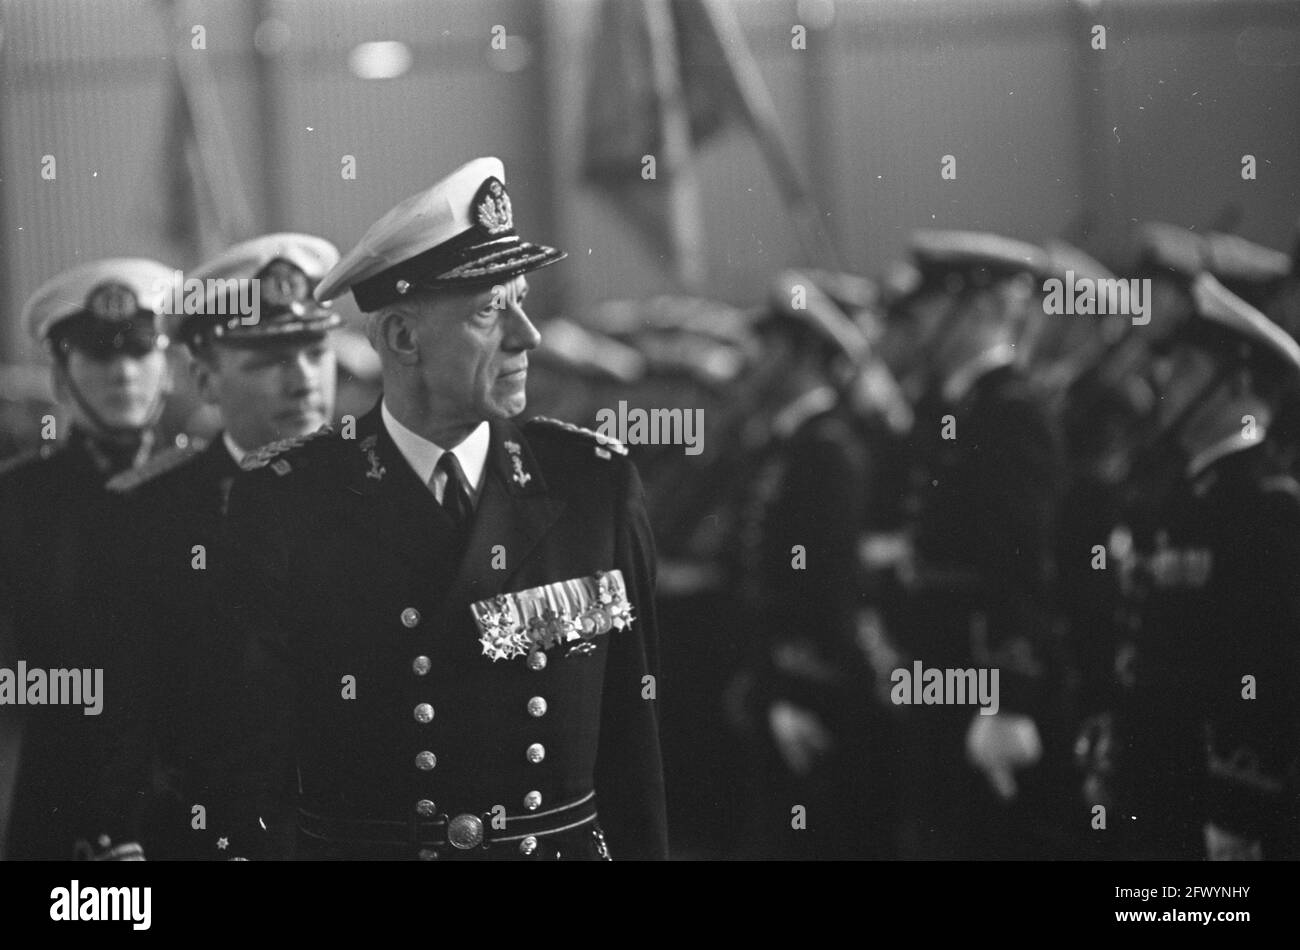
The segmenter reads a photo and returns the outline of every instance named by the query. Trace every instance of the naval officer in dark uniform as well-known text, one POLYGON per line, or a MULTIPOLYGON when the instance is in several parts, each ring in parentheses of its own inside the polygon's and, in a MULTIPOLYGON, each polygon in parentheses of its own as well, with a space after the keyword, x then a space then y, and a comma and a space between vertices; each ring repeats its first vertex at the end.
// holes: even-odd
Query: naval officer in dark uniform
POLYGON ((231 855, 409 859, 490 858, 662 859, 667 846, 656 709, 658 652, 653 594, 655 559, 639 478, 620 443, 550 420, 512 421, 525 408, 528 355, 541 338, 523 309, 528 273, 562 259, 563 253, 519 238, 500 160, 473 160, 383 216, 315 289, 320 302, 352 291, 383 364, 383 402, 353 426, 259 454, 232 492, 227 523, 234 548, 223 600, 250 641, 243 682, 250 718, 231 777, 243 817, 224 841, 231 855))
POLYGON ((205 447, 189 444, 169 450, 111 480, 108 487, 126 498, 131 507, 133 553, 123 559, 132 571, 133 607, 128 625, 138 647, 137 740, 144 743, 155 763, 146 793, 153 807, 142 836, 148 858, 218 858, 209 773, 223 739, 211 731, 228 685, 211 671, 230 668, 229 652, 238 647, 226 630, 204 624, 214 615, 212 579, 224 568, 221 529, 231 485, 248 453, 268 443, 313 432, 332 419, 336 381, 335 358, 327 335, 342 322, 336 311, 313 300, 311 292, 340 256, 335 246, 324 239, 304 234, 274 233, 236 244, 188 275, 209 289, 196 312, 169 314, 169 336, 189 349, 197 393, 220 410, 224 429, 205 447), (240 310, 253 301, 249 287, 258 291, 256 319, 240 310))
MULTIPOLYGON (((115 517, 116 505, 104 485, 115 475, 149 459, 153 446, 152 428, 160 415, 170 381, 158 316, 172 295, 173 270, 147 259, 110 259, 83 265, 59 275, 40 288, 27 303, 21 320, 33 337, 50 351, 55 392, 71 415, 71 430, 58 446, 12 462, 0 479, 0 646, 7 667, 25 660, 28 669, 103 669, 103 709, 98 715, 86 716, 80 706, 27 706, 21 727, 23 737, 8 824, 6 856, 11 859, 71 859, 75 853, 85 856, 126 858, 138 855, 138 844, 127 840, 129 799, 120 799, 101 786, 121 736, 116 727, 126 697, 119 645, 111 642, 112 606, 120 589, 108 553, 120 540, 125 527, 115 517)), ((13 709, 4 708, 6 727, 15 726, 13 709)))

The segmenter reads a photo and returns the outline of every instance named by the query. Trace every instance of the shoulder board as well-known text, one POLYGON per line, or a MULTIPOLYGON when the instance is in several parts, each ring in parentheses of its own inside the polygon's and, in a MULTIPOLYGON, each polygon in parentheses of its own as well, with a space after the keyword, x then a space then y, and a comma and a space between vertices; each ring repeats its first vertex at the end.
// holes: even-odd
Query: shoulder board
POLYGON ((1264 491, 1268 493, 1287 494, 1300 501, 1300 483, 1291 475, 1283 473, 1268 477, 1263 479, 1260 484, 1264 491))
POLYGON ((184 447, 172 446, 155 455, 140 465, 123 471, 114 476, 105 483, 105 488, 111 491, 121 493, 128 492, 163 474, 176 468, 201 452, 200 447, 191 444, 184 447))
POLYGON ((241 462, 241 469, 248 471, 259 469, 270 465, 277 475, 287 475, 291 469, 290 462, 277 458, 293 449, 325 436, 331 435, 334 431, 333 426, 328 424, 311 433, 273 442, 247 454, 241 462))
POLYGON ((529 423, 536 423, 547 428, 558 429, 575 434, 596 444, 596 453, 598 457, 609 459, 611 452, 623 456, 628 456, 628 449, 622 442, 604 434, 566 422, 548 417, 540 416, 532 418, 529 423))

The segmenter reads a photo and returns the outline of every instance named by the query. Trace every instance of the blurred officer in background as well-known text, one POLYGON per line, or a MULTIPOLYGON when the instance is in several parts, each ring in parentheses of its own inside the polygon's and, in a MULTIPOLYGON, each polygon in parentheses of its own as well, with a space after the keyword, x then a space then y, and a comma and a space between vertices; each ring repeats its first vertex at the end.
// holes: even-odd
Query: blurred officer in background
POLYGON ((220 411, 223 430, 206 448, 175 448, 112 480, 108 486, 129 498, 138 550, 124 560, 131 566, 133 589, 140 592, 129 626, 139 642, 138 737, 155 757, 158 773, 152 782, 154 814, 143 842, 149 858, 220 857, 207 815, 195 828, 193 806, 213 809, 209 771, 217 766, 222 738, 211 733, 221 705, 232 701, 231 675, 239 646, 227 630, 207 627, 216 613, 211 579, 225 567, 221 531, 229 491, 244 456, 267 443, 307 435, 331 421, 334 409, 335 359, 328 335, 342 320, 329 306, 317 303, 310 294, 340 255, 330 242, 304 234, 276 233, 239 243, 189 274, 208 289, 199 312, 171 315, 170 336, 188 348, 197 392, 220 411), (256 322, 241 312, 241 285, 253 282, 260 296, 256 322))
POLYGON ((1300 625, 1300 484, 1277 467, 1268 430, 1281 399, 1300 379, 1300 345, 1208 274, 1201 274, 1190 286, 1196 315, 1151 354, 1148 373, 1159 394, 1160 429, 1183 460, 1181 475, 1158 507, 1150 534, 1135 533, 1115 546, 1125 590, 1137 619, 1116 652, 1117 702, 1116 726, 1118 815, 1111 822, 1127 855, 1140 857, 1257 859, 1295 856, 1298 757, 1297 648, 1300 625))
POLYGON ((867 857, 885 855, 888 824, 879 815, 888 808, 882 761, 870 749, 873 698, 865 659, 855 640, 863 587, 856 553, 869 474, 865 449, 844 394, 867 347, 860 331, 806 275, 786 271, 774 282, 767 315, 755 325, 765 356, 757 369, 770 397, 770 438, 752 464, 752 479, 741 518, 739 576, 749 636, 748 705, 758 740, 755 759, 768 782, 755 806, 749 844, 761 855, 790 857, 867 857))
POLYGON ((914 236, 912 250, 922 280, 895 305, 906 336, 924 343, 911 371, 911 387, 920 393, 911 441, 910 545, 896 558, 897 598, 886 619, 906 664, 919 659, 926 667, 999 669, 1000 712, 986 717, 971 707, 917 706, 906 710, 911 727, 902 793, 909 807, 904 834, 904 854, 915 857, 1016 855, 1026 844, 1018 832, 1017 772, 1039 761, 1043 744, 1033 717, 1045 698, 1050 651, 1053 528, 1061 481, 1061 463, 1055 431, 1016 360, 1014 347, 1036 303, 1035 281, 1047 269, 1040 249, 991 234, 923 231, 914 236))
POLYGON ((350 291, 369 319, 368 334, 383 363, 384 399, 355 426, 255 453, 231 493, 227 526, 233 544, 223 597, 232 621, 249 631, 245 757, 230 777, 244 805, 228 837, 229 853, 337 859, 602 859, 666 857, 667 837, 655 702, 658 685, 653 546, 638 477, 620 442, 550 420, 510 421, 525 408, 529 355, 541 338, 523 309, 527 274, 564 258, 564 253, 519 238, 500 160, 476 159, 388 212, 316 287, 315 298, 325 302, 350 291))
POLYGON ((58 448, 14 461, 0 479, 0 637, 9 642, 6 658, 26 661, 28 668, 103 668, 104 707, 99 716, 85 716, 80 706, 28 706, 9 827, 7 857, 22 859, 70 859, 75 853, 126 858, 139 852, 138 844, 123 839, 126 813, 132 805, 100 787, 103 767, 113 758, 128 671, 120 664, 121 644, 112 643, 112 605, 121 592, 110 555, 126 530, 104 485, 115 475, 147 460, 153 447, 152 427, 161 413, 169 381, 158 315, 171 299, 175 272, 158 262, 142 259, 110 259, 71 269, 43 285, 26 304, 21 320, 33 337, 50 351, 55 394, 71 413, 71 430, 58 448))

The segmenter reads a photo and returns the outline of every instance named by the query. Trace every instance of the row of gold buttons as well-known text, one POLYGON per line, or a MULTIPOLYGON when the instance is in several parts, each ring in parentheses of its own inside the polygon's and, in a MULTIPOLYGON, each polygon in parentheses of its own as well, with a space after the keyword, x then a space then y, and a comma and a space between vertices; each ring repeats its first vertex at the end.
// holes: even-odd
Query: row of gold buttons
MULTIPOLYGON (((412 715, 419 724, 429 724, 436 714, 431 703, 424 702, 416 705, 412 715)), ((418 753, 415 758, 416 768, 422 771, 432 771, 436 766, 438 757, 431 751, 425 750, 418 753)), ((540 718, 546 714, 548 706, 544 696, 532 696, 527 703, 527 711, 531 717, 540 718)), ((419 625, 422 616, 416 607, 405 607, 400 614, 400 622, 409 630, 419 625)), ((546 753, 545 747, 539 742, 534 742, 525 749, 526 759, 533 764, 538 764, 544 760, 546 753)), ((421 677, 427 675, 431 668, 431 659, 421 654, 412 660, 412 669, 415 675, 421 677)), ((535 651, 526 658, 529 670, 540 671, 546 667, 547 657, 543 651, 535 651)), ((416 802, 416 813, 422 817, 433 817, 436 813, 436 804, 428 798, 416 802)), ((533 812, 542 805, 541 791, 533 790, 524 795, 524 808, 533 812)), ((528 842, 532 842, 530 849, 536 846, 536 839, 530 836, 521 842, 521 851, 528 842)), ((526 849, 525 854, 532 852, 526 849)))

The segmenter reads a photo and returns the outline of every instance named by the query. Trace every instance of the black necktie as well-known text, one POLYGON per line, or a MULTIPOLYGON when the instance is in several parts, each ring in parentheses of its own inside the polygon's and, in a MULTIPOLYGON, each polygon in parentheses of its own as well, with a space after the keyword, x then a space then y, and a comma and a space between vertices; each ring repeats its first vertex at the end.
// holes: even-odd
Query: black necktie
POLYGON ((471 509, 467 488, 457 460, 452 452, 444 452, 437 461, 436 470, 442 471, 445 476, 442 504, 444 510, 458 528, 463 528, 469 520, 471 509))

